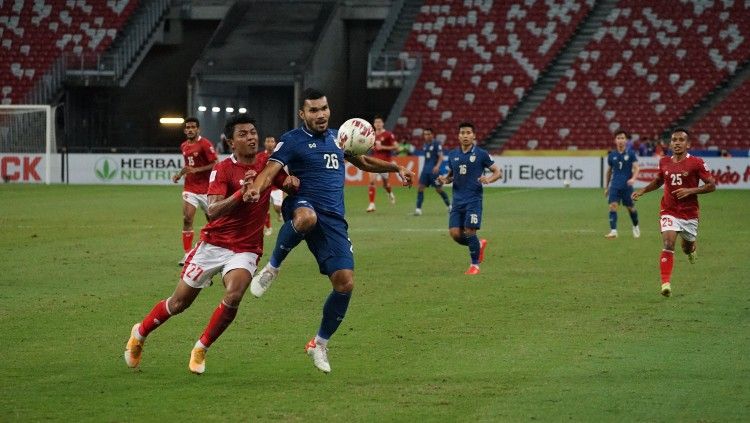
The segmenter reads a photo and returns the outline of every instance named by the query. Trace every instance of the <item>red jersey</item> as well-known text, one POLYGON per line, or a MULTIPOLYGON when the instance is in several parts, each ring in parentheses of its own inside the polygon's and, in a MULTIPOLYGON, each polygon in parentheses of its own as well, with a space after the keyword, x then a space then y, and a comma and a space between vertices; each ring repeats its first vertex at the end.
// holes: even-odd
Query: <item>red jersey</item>
POLYGON ((697 188, 700 181, 706 182, 712 176, 706 163, 701 158, 692 156, 688 153, 685 158, 678 162, 674 162, 672 157, 664 157, 660 159, 659 166, 659 170, 664 182, 664 192, 661 203, 660 215, 670 215, 680 219, 699 219, 699 205, 697 195, 694 194, 678 200, 673 191, 680 188, 697 188))
MULTIPOLYGON (((260 257, 263 251, 263 231, 266 215, 268 211, 271 188, 262 192, 258 201, 254 203, 244 202, 238 204, 225 215, 215 218, 205 225, 201 231, 201 240, 210 244, 231 250, 237 253, 248 252, 256 253, 260 257)), ((268 159, 258 155, 253 165, 238 163, 233 155, 216 165, 211 173, 211 180, 207 195, 221 195, 228 197, 240 189, 246 171, 252 169, 259 173, 265 166, 268 159)), ((275 187, 281 188, 284 180, 288 175, 282 171, 277 174, 273 182, 275 187)))
MULTIPOLYGON (((195 167, 203 167, 217 160, 217 156, 211 141, 201 136, 196 142, 185 141, 181 144, 180 148, 184 158, 186 166, 195 167)), ((212 170, 207 170, 203 172, 185 174, 184 191, 199 194, 205 194, 209 186, 209 177, 212 170)))
POLYGON ((376 158, 381 159, 387 161, 391 161, 391 157, 394 150, 379 149, 378 147, 381 146, 391 147, 396 145, 396 139, 393 133, 389 131, 385 130, 379 134, 376 133, 375 138, 375 145, 373 148, 372 156, 376 158))

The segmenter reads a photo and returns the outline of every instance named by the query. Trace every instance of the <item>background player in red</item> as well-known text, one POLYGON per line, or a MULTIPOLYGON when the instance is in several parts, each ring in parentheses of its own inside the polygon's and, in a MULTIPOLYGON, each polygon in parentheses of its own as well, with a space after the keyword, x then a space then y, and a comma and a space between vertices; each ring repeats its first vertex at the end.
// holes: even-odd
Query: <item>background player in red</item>
POLYGON ((208 203, 206 193, 208 189, 211 170, 217 161, 217 156, 211 141, 200 135, 200 124, 198 118, 190 117, 185 120, 184 133, 187 139, 179 146, 184 158, 184 167, 171 178, 176 184, 184 174, 185 180, 182 196, 183 200, 183 218, 182 241, 185 254, 178 264, 182 266, 188 253, 191 249, 194 235, 193 228, 193 222, 196 210, 199 206, 206 214, 208 220, 208 203))
MULTIPOLYGON (((380 116, 376 115, 373 120, 373 126, 375 130, 375 144, 372 152, 372 156, 388 162, 392 162, 392 156, 398 148, 398 144, 394 135, 392 132, 385 130, 384 125, 384 119, 380 116)), ((378 179, 382 179, 383 187, 387 192, 391 204, 395 204, 395 196, 390 185, 388 173, 370 173, 369 188, 368 187, 369 205, 366 212, 374 212, 376 209, 375 203, 376 191, 376 184, 378 179)))
MULTIPOLYGON (((284 197, 284 192, 279 189, 272 189, 271 194, 270 201, 276 215, 277 221, 282 222, 282 213, 281 208, 284 197)), ((264 151, 259 152, 258 156, 267 160, 273 152, 277 143, 275 137, 271 136, 266 136, 264 140, 264 151)), ((265 222, 264 235, 268 236, 272 234, 272 227, 270 212, 267 214, 265 222)))
POLYGON ((670 296, 672 292, 671 283, 675 242, 678 232, 682 239, 682 249, 692 264, 696 259, 696 243, 699 215, 699 207, 697 195, 715 191, 715 182, 708 167, 701 158, 692 156, 687 152, 690 146, 688 130, 681 128, 676 128, 671 135, 670 147, 673 156, 660 158, 659 172, 655 180, 632 194, 632 199, 637 200, 645 193, 655 190, 664 184, 664 191, 660 208, 660 222, 663 244, 663 249, 660 257, 661 295, 670 296), (699 187, 699 181, 704 183, 699 187))
MULTIPOLYGON (((263 250, 263 222, 268 211, 270 188, 262 192, 257 203, 243 202, 242 197, 253 178, 265 167, 267 158, 257 156, 258 136, 254 120, 245 113, 231 117, 225 126, 225 133, 233 150, 233 155, 219 163, 211 173, 208 195, 209 201, 208 214, 211 219, 201 231, 201 240, 187 257, 178 285, 170 297, 157 303, 141 322, 134 325, 124 355, 127 366, 135 368, 140 364, 145 338, 173 315, 179 314, 190 306, 203 288, 210 286, 212 277, 221 271, 225 293, 204 331, 192 350, 189 365, 190 371, 199 375, 205 371, 205 357, 207 350, 235 318, 238 307, 249 284, 263 250)), ((300 185, 296 177, 289 177, 282 171, 272 181, 273 186, 294 190, 300 185)))

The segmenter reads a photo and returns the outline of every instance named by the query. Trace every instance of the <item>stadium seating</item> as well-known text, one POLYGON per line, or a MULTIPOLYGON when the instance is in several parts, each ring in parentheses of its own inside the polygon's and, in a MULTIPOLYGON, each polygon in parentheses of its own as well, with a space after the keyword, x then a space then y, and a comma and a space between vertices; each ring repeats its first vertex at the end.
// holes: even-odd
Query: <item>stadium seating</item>
POLYGON ((590 9, 593 1, 578 2, 573 0, 511 3, 476 0, 453 1, 445 0, 426 0, 416 18, 402 54, 404 60, 422 59, 422 73, 394 130, 399 138, 418 136, 422 127, 433 127, 438 138, 446 141, 448 146, 456 144, 457 124, 467 119, 475 123, 478 140, 485 137, 499 124, 545 69, 590 9))
MULTIPOLYGON (((750 58, 750 3, 739 1, 700 2, 694 1, 664 2, 621 0, 613 10, 566 74, 548 96, 505 145, 505 149, 525 149, 529 148, 554 149, 574 146, 580 149, 607 148, 611 145, 614 132, 622 128, 632 133, 634 139, 649 138, 667 129, 750 58)), ((704 124, 706 131, 713 130, 715 119, 704 124)), ((732 132, 736 126, 727 124, 722 127, 732 132)), ((721 116, 718 121, 721 127, 723 112, 715 112, 721 116)))
POLYGON ((737 149, 750 149, 750 107, 748 107, 750 100, 750 80, 746 80, 741 86, 734 91, 691 128, 694 148, 711 148, 732 150, 737 149))
POLYGON ((0 78, 0 103, 5 104, 21 103, 27 93, 59 57, 68 52, 79 57, 93 57, 105 51, 129 17, 138 5, 138 0, 6 0, 0 2, 0 78))

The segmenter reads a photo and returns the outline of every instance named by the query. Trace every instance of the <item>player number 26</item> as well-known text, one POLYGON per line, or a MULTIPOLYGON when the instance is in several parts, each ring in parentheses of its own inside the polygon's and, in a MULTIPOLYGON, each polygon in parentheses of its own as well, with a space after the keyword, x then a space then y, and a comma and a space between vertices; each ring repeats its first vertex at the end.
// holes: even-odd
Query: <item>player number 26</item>
POLYGON ((339 169, 339 165, 338 156, 335 154, 324 154, 323 156, 326 163, 325 165, 327 169, 339 169))

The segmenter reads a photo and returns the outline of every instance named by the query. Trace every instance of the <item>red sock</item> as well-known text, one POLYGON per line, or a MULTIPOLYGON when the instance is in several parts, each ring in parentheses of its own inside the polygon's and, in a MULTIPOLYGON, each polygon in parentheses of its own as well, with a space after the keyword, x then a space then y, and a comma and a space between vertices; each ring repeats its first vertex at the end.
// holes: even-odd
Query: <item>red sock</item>
POLYGON ((376 188, 372 185, 370 185, 368 189, 369 202, 374 204, 376 192, 376 188))
POLYGON ((143 337, 147 336, 160 325, 168 320, 171 316, 167 308, 167 300, 162 300, 154 306, 152 310, 148 313, 141 323, 139 330, 139 332, 143 337))
POLYGON ((200 338, 200 342, 207 348, 218 338, 235 318, 238 309, 226 306, 222 301, 219 306, 215 310, 205 330, 200 338))
POLYGON ((265 225, 266 228, 271 228, 271 219, 270 212, 266 214, 265 225))
POLYGON ((663 250, 660 257, 660 263, 661 279, 662 283, 669 283, 671 279, 671 276, 673 268, 673 264, 674 252, 667 250, 663 250))
POLYGON ((182 239, 184 251, 187 252, 191 250, 193 241, 194 233, 191 229, 190 231, 182 231, 182 239))

